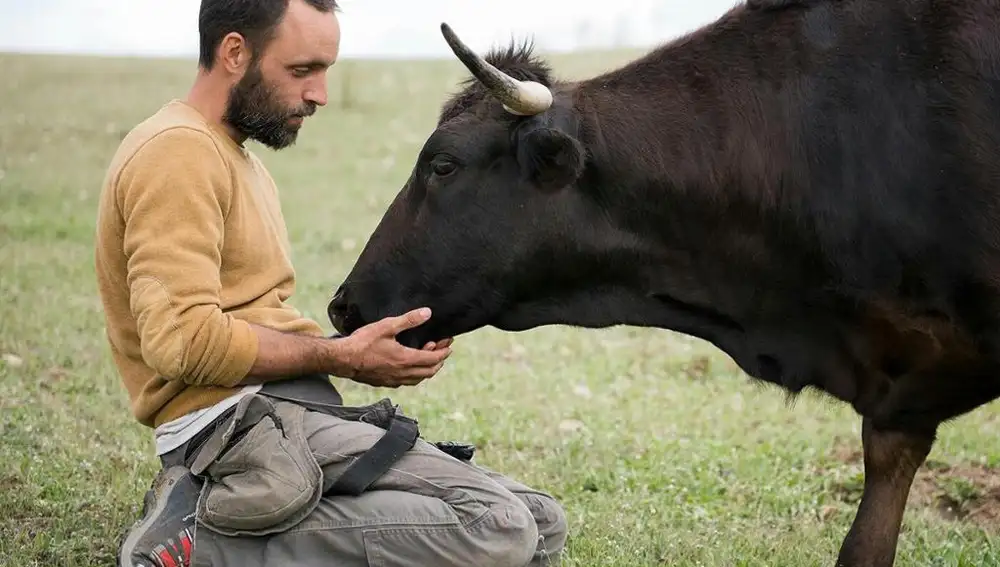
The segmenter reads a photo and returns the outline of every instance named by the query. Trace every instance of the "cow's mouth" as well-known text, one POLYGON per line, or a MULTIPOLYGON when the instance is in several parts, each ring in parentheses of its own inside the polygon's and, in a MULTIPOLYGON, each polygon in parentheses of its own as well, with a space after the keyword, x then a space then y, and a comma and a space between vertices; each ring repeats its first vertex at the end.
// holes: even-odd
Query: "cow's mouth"
POLYGON ((362 327, 388 316, 399 316, 419 307, 428 306, 432 311, 431 319, 416 327, 404 330, 396 335, 397 342, 410 348, 422 348, 425 344, 459 336, 489 325, 503 314, 503 301, 499 295, 477 295, 470 293, 475 300, 459 301, 452 298, 447 301, 426 300, 413 296, 404 300, 398 297, 373 297, 350 285, 345 285, 339 288, 327 306, 328 317, 333 326, 341 335, 348 336, 362 327))
MULTIPOLYGON (((328 316, 334 328, 343 336, 349 336, 359 329, 373 322, 378 319, 369 320, 365 318, 358 303, 345 301, 339 292, 328 305, 328 316)), ((441 340, 445 338, 444 332, 452 327, 446 323, 442 325, 440 320, 435 320, 432 316, 432 320, 427 322, 420 326, 402 331, 396 337, 398 343, 411 348, 420 348, 428 342, 441 340)))

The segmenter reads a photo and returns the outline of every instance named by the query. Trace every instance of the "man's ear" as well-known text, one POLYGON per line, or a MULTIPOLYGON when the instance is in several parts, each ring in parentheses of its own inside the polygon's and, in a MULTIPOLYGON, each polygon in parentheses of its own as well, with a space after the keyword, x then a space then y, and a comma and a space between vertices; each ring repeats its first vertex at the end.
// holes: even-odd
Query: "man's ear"
POLYGON ((523 134, 518 143, 517 150, 517 158, 523 175, 532 182, 544 190, 556 190, 567 186, 575 182, 583 172, 585 160, 585 152, 581 143, 573 137, 560 130, 546 127, 540 127, 523 134))
POLYGON ((230 74, 241 74, 245 72, 249 64, 252 57, 249 44, 243 36, 235 32, 229 32, 220 43, 217 54, 220 62, 230 74))

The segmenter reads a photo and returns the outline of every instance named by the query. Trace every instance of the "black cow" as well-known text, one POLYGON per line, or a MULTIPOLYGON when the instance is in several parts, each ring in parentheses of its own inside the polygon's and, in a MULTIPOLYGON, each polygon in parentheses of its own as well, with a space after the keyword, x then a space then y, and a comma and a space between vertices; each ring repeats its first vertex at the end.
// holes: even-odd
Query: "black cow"
POLYGON ((481 59, 442 26, 445 39, 475 78, 446 104, 410 175, 328 308, 334 325, 345 334, 368 322, 426 304, 434 310, 429 324, 398 336, 411 346, 489 326, 514 331, 555 324, 595 328, 622 324, 670 329, 708 340, 733 358, 749 375, 796 393, 811 386, 851 405, 863 418, 865 483, 862 501, 836 565, 889 567, 894 561, 898 535, 912 480, 932 446, 938 425, 1000 396, 1000 7, 997 0, 754 0, 618 69, 578 82, 557 81, 528 46, 511 46, 481 59))

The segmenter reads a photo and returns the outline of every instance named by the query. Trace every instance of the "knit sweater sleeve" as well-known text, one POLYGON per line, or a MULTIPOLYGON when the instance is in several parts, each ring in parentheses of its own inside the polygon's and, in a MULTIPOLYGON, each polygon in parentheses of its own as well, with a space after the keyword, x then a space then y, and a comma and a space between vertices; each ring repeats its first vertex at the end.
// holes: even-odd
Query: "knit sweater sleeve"
POLYGON ((167 379, 179 380, 192 385, 236 386, 249 372, 257 355, 257 338, 249 324, 222 311, 220 307, 220 281, 225 219, 232 196, 232 176, 215 143, 207 134, 190 128, 173 128, 158 134, 139 149, 122 171, 117 184, 117 197, 125 228, 123 237, 131 311, 137 325, 143 360, 167 379))

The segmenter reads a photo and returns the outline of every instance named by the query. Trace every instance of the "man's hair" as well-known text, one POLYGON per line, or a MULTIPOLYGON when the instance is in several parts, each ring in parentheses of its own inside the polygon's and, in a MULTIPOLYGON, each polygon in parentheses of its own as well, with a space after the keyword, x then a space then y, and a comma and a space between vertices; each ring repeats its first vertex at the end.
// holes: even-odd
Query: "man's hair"
MULTIPOLYGON (((291 0, 202 0, 200 8, 199 19, 200 51, 199 64, 207 69, 211 69, 215 61, 215 52, 224 37, 231 32, 239 33, 247 39, 253 51, 255 61, 273 36, 274 31, 283 18, 291 0)), ((337 0, 303 0, 309 5, 322 12, 330 12, 338 9, 337 0)))

